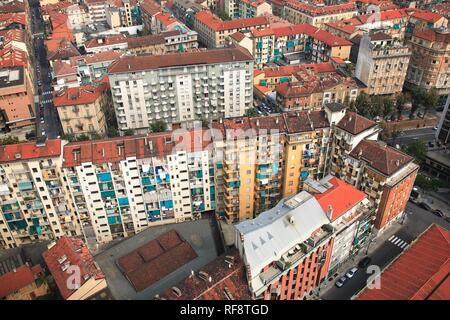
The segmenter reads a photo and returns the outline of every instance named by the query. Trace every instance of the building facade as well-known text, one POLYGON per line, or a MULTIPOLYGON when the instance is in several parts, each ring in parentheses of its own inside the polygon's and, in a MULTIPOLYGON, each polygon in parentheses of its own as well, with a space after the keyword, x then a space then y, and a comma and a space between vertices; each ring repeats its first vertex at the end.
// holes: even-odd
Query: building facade
POLYGON ((161 56, 151 56, 123 57, 110 66, 109 76, 118 125, 120 131, 131 129, 145 133, 153 122, 163 120, 169 124, 180 122, 189 123, 196 120, 207 119, 216 119, 223 117, 241 116, 253 105, 253 58, 245 49, 235 48, 183 53, 161 56))

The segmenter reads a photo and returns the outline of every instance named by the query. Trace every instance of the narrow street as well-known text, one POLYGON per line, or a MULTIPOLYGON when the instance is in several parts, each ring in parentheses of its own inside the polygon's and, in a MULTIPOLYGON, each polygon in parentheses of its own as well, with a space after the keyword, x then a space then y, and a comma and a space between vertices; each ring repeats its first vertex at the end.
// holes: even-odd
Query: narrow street
POLYGON ((38 0, 31 0, 30 2, 33 37, 34 63, 36 75, 37 89, 39 103, 36 104, 36 132, 38 140, 54 139, 61 135, 62 130, 58 114, 53 104, 53 94, 52 81, 50 71, 51 71, 49 62, 47 58, 44 36, 42 32, 44 24, 38 0))
MULTIPOLYGON (((433 223, 435 223, 450 231, 450 223, 439 217, 409 202, 407 206, 407 210, 408 214, 403 224, 396 222, 379 238, 378 237, 375 243, 370 244, 368 256, 372 259, 370 265, 374 265, 379 267, 381 271, 392 261, 405 250, 408 250, 409 244, 413 241, 433 223)), ((348 280, 341 289, 335 286, 335 281, 345 274, 348 270, 357 265, 361 258, 364 257, 366 250, 364 252, 353 260, 347 262, 340 269, 339 276, 330 281, 323 284, 320 294, 320 298, 326 300, 349 300, 365 286, 367 281, 371 274, 366 273, 366 270, 359 269, 353 278, 348 280)), ((447 210, 446 214, 450 217, 450 210, 447 210)))

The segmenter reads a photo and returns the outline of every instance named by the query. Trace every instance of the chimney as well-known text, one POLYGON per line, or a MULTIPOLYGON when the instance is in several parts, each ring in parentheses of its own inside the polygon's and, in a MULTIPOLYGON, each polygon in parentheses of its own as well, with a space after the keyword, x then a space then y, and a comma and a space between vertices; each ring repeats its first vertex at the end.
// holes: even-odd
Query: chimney
POLYGON ((331 221, 332 212, 333 214, 333 209, 332 205, 329 205, 327 211, 327 216, 331 221))

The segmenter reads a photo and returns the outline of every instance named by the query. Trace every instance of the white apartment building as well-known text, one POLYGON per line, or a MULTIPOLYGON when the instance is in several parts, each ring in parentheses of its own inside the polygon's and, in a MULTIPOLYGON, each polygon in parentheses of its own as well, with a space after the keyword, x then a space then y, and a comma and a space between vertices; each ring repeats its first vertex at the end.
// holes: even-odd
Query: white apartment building
POLYGON ((62 175, 62 140, 47 140, 45 144, 37 145, 33 142, 14 145, 0 146, 0 248, 11 248, 35 241, 57 239, 65 235, 72 236, 82 235, 75 211, 70 200, 70 195, 66 192, 67 184, 62 175))
POLYGON ((78 5, 79 4, 74 4, 67 8, 67 13, 68 21, 72 30, 79 30, 84 28, 90 24, 91 22, 89 13, 87 9, 87 7, 78 5))
POLYGON ((180 53, 161 56, 124 56, 111 65, 109 69, 109 77, 119 130, 123 132, 129 128, 141 133, 147 132, 151 124, 158 120, 162 120, 169 124, 176 123, 190 123, 194 120, 241 116, 253 105, 253 58, 248 51, 239 47, 195 52, 180 53))

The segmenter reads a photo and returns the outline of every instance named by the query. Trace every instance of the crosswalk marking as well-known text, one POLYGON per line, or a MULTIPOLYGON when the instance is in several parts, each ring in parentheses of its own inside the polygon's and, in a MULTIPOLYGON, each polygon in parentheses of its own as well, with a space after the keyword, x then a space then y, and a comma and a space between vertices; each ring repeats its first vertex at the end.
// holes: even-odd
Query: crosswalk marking
POLYGON ((388 241, 397 246, 401 248, 402 249, 403 249, 409 244, 406 241, 394 235, 392 235, 388 240, 388 241))

